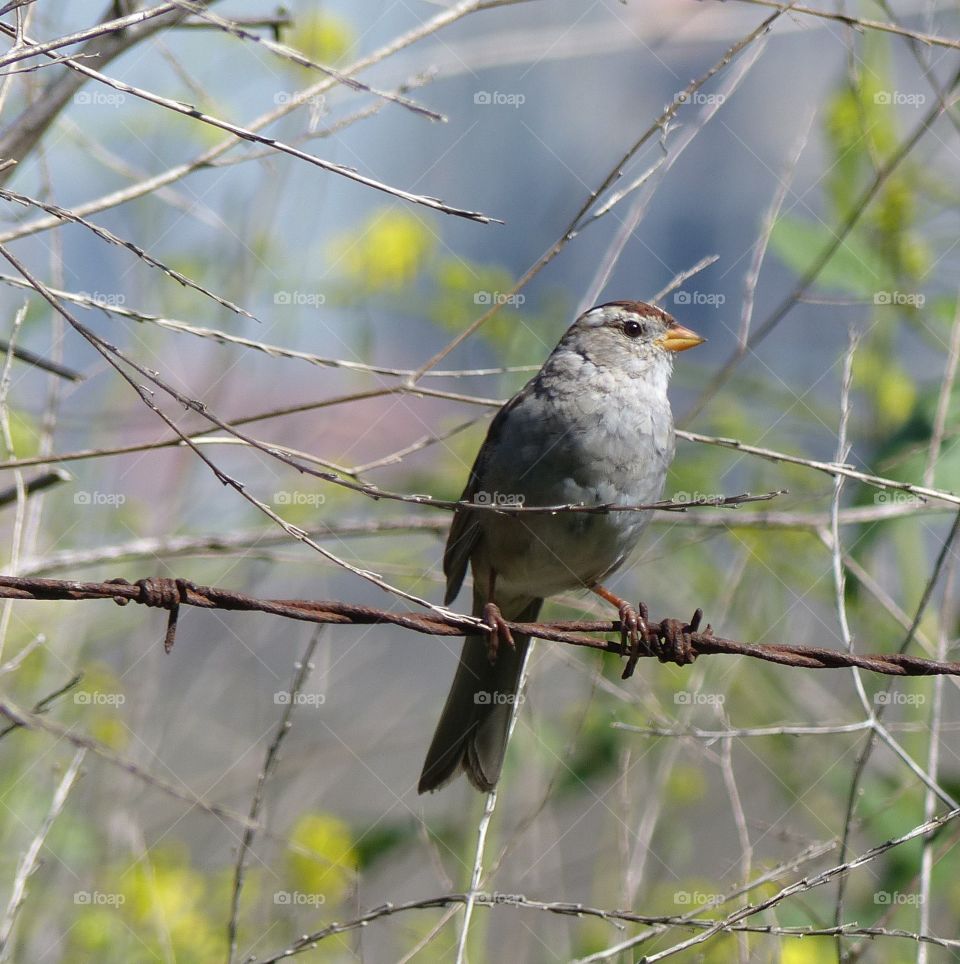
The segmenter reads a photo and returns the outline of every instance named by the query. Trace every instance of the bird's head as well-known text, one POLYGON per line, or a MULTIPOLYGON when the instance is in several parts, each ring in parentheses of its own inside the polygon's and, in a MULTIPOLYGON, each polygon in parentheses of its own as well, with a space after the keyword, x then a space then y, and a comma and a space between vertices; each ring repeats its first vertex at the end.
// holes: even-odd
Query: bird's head
POLYGON ((689 349, 703 343, 705 339, 693 331, 679 324, 670 314, 652 305, 637 301, 617 301, 601 305, 584 312, 570 328, 561 342, 561 346, 581 354, 600 367, 617 369, 628 372, 641 370, 660 361, 668 365, 675 353, 689 349))

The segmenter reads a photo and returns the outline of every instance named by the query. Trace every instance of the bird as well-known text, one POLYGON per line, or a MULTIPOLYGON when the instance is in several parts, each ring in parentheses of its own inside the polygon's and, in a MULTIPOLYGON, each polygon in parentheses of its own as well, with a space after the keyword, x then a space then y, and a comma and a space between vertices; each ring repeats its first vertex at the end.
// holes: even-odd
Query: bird
POLYGON ((457 598, 469 566, 472 571, 473 613, 485 629, 466 636, 456 672, 417 783, 419 794, 440 789, 463 771, 471 784, 483 793, 493 791, 500 777, 529 637, 509 629, 506 622, 535 622, 545 598, 576 589, 588 589, 618 608, 624 647, 628 636, 636 643, 638 625, 643 625, 634 608, 602 584, 627 561, 651 515, 650 511, 528 513, 493 511, 491 507, 642 505, 659 500, 675 450, 673 419, 667 391, 676 353, 692 348, 706 340, 658 307, 639 301, 612 301, 587 310, 574 321, 534 377, 498 410, 490 425, 453 516, 443 556, 447 607, 457 598))

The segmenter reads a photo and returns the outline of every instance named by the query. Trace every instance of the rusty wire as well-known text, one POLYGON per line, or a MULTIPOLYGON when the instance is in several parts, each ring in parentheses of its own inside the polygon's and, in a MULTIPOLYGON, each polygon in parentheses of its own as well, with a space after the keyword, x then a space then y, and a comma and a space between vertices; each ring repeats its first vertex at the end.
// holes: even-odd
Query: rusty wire
MULTIPOLYGON (((329 600, 261 599, 219 587, 199 586, 182 579, 151 577, 131 583, 121 578, 98 583, 24 577, 0 576, 0 598, 41 601, 111 599, 121 605, 133 603, 165 609, 170 613, 164 644, 168 653, 173 645, 180 607, 259 612, 308 622, 347 625, 393 624, 424 634, 455 637, 484 631, 476 619, 454 613, 391 612, 377 608, 329 600)), ((651 633, 659 637, 679 626, 691 656, 724 654, 747 656, 783 665, 809 669, 830 669, 855 667, 890 676, 918 676, 947 675, 960 676, 960 662, 942 662, 900 653, 860 654, 825 648, 781 643, 752 644, 716 636, 708 625, 702 632, 696 614, 691 621, 646 619, 651 633)), ((537 622, 506 622, 511 631, 541 639, 625 655, 621 641, 596 638, 589 633, 621 633, 620 619, 537 622)), ((634 656, 656 656, 655 646, 634 656)))

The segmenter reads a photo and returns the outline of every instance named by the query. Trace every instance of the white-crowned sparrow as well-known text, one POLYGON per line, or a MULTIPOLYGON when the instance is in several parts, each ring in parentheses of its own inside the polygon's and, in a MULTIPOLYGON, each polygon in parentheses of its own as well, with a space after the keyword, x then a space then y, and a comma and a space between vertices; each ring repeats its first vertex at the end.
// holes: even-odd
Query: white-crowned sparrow
MULTIPOLYGON (((659 499, 674 452, 673 420, 667 393, 675 353, 698 345, 704 340, 658 308, 641 302, 619 301, 595 307, 576 319, 538 372, 494 417, 460 500, 487 505, 648 504, 659 499)), ((509 632, 502 620, 535 621, 546 596, 586 587, 620 608, 621 624, 636 632, 636 616, 631 607, 600 584, 626 561, 649 518, 649 512, 509 514, 460 508, 455 511, 445 550, 446 605, 458 595, 469 562, 473 576, 473 613, 490 626, 490 633, 468 636, 418 784, 419 793, 440 788, 463 768, 474 787, 489 792, 498 782, 506 750, 509 722, 529 637, 509 632)))

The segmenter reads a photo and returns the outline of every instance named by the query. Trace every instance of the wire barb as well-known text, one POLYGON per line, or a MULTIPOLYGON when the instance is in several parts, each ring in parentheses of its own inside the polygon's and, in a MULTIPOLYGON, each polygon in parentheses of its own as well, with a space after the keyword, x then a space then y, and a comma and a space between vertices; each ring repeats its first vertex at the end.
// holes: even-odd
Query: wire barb
MULTIPOLYGON (((313 623, 355 625, 392 624, 428 635, 461 636, 486 632, 490 629, 476 618, 445 610, 430 612, 396 612, 331 600, 261 599, 219 587, 199 586, 180 578, 145 578, 132 583, 120 578, 97 583, 0 575, 0 598, 27 600, 72 600, 112 599, 121 606, 131 602, 170 610, 165 645, 167 653, 172 648, 180 606, 260 612, 313 623)), ((668 618, 657 621, 643 615, 640 637, 646 643, 627 655, 623 652, 620 621, 596 620, 529 622, 504 621, 503 625, 513 633, 628 656, 627 668, 631 674, 641 655, 686 666, 702 655, 739 655, 803 669, 835 669, 856 667, 887 676, 960 676, 960 662, 937 661, 901 653, 862 654, 812 646, 781 643, 752 644, 717 636, 709 624, 701 631, 702 611, 698 609, 689 622, 668 618), (590 634, 605 634, 616 633, 617 639, 598 638, 590 634)))

